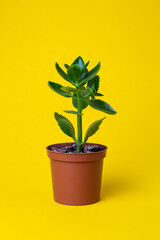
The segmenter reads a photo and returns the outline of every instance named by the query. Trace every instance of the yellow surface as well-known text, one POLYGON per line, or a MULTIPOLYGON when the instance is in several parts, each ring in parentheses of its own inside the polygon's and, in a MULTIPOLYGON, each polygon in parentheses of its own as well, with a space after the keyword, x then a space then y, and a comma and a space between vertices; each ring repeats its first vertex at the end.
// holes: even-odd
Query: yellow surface
MULTIPOLYGON (((106 0, 56 1, 52 0, 40 1, 34 0, 22 1, 2 0, 0 8, 0 17, 1 31, 0 44, 1 48, 0 63, 0 80, 1 112, 0 125, 1 141, 0 145, 1 153, 0 178, 0 239, 5 240, 16 239, 71 240, 110 239, 123 240, 138 239, 145 240, 160 239, 159 227, 160 179, 160 144, 160 115, 159 111, 160 95, 160 4, 158 0, 135 1, 119 0, 110 1, 106 0), (91 137, 90 141, 104 144, 108 146, 108 155, 104 162, 101 201, 95 205, 77 207, 63 206, 53 201, 49 160, 46 155, 45 147, 50 144, 72 140, 62 133, 53 116, 55 110, 63 114, 62 110, 73 109, 70 100, 62 97, 51 91, 47 85, 48 80, 58 82, 67 86, 67 82, 61 79, 55 69, 54 65, 56 61, 61 65, 65 62, 69 64, 80 54, 85 61, 90 60, 89 70, 101 60, 101 68, 100 72, 101 79, 100 92, 104 93, 104 99, 119 113, 114 116, 108 115, 95 136, 91 137)), ((85 131, 92 122, 105 116, 104 113, 88 108, 84 113, 83 122, 85 131)), ((76 117, 64 113, 75 125, 76 117)))

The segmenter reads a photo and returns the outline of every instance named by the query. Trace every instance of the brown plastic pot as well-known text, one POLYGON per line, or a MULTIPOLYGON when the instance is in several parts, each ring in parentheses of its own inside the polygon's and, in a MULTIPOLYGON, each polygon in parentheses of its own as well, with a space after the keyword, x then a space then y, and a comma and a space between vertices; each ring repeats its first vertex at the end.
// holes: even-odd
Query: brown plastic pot
MULTIPOLYGON (((53 184, 54 200, 59 203, 67 205, 83 205, 92 204, 99 201, 100 197, 101 183, 103 164, 103 159, 106 155, 107 147, 103 145, 95 144, 103 148, 104 150, 96 152, 90 153, 64 153, 56 152, 49 150, 50 146, 54 146, 59 147, 68 145, 74 143, 62 143, 58 144, 51 145, 47 147, 47 153, 51 163, 52 181, 53 184)), ((92 143, 85 143, 88 144, 94 144, 92 143)))

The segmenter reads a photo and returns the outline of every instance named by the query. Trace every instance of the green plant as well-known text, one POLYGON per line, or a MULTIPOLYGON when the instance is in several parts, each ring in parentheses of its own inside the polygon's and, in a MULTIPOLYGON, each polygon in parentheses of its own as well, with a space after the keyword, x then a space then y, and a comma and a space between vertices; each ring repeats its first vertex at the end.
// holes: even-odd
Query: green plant
POLYGON ((87 68, 89 61, 85 64, 82 58, 80 56, 74 60, 74 61, 71 65, 63 64, 67 70, 66 74, 56 62, 55 66, 57 71, 61 77, 73 85, 74 87, 67 86, 65 87, 57 83, 49 81, 48 84, 51 89, 57 93, 63 96, 68 98, 72 98, 72 102, 73 106, 77 109, 77 111, 69 110, 64 110, 64 112, 77 115, 77 140, 75 134, 75 130, 72 124, 68 119, 61 115, 55 112, 55 117, 62 131, 73 139, 77 145, 77 152, 80 152, 83 145, 88 139, 91 136, 96 133, 100 125, 105 118, 105 117, 92 123, 89 127, 83 141, 82 136, 82 115, 83 115, 82 111, 89 105, 93 108, 108 114, 116 114, 116 111, 107 103, 101 100, 96 98, 104 95, 98 92, 100 78, 97 74, 100 68, 100 62, 89 72, 87 68))

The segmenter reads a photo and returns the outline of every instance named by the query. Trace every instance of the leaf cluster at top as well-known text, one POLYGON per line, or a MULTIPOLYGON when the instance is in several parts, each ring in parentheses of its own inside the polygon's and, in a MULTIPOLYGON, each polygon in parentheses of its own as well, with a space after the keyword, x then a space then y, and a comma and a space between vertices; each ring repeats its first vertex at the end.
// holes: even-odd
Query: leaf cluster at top
MULTIPOLYGON (((81 101, 81 111, 89 105, 93 108, 108 114, 114 115, 116 112, 108 103, 96 98, 104 95, 98 92, 99 86, 100 78, 97 74, 100 69, 100 62, 92 69, 89 71, 88 69, 89 61, 85 64, 81 56, 75 59, 71 65, 65 64, 66 72, 61 68, 57 62, 55 65, 56 69, 60 76, 73 86, 63 86, 57 83, 49 81, 48 84, 51 89, 55 92, 63 96, 68 98, 72 98, 72 102, 73 106, 77 109, 77 111, 71 110, 64 110, 66 113, 75 114, 80 117, 83 113, 78 111, 78 102, 81 101)), ((73 126, 68 119, 57 113, 55 113, 55 117, 60 127, 64 133, 71 137, 76 141, 74 130, 73 126)), ((98 129, 100 125, 104 118, 92 123, 86 133, 83 143, 87 141, 88 137, 92 136, 98 129)))

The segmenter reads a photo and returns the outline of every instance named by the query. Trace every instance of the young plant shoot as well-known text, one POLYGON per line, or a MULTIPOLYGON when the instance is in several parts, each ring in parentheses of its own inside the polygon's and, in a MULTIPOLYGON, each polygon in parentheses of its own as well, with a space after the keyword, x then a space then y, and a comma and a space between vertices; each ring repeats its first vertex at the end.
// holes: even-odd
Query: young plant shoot
POLYGON ((63 64, 68 72, 64 72, 57 62, 55 65, 57 71, 62 78, 73 86, 63 86, 57 83, 49 81, 48 84, 51 89, 64 97, 72 99, 72 104, 76 110, 64 110, 64 112, 77 115, 77 137, 76 137, 74 128, 71 122, 67 118, 56 112, 54 116, 60 127, 63 132, 74 140, 77 146, 77 154, 81 151, 83 144, 87 142, 88 138, 95 134, 99 128, 100 125, 105 118, 105 117, 92 123, 89 127, 83 140, 82 135, 82 121, 83 111, 88 105, 95 109, 103 112, 112 115, 116 114, 116 112, 108 103, 96 98, 104 95, 98 92, 100 78, 97 74, 100 69, 100 62, 91 70, 89 72, 88 68, 89 61, 85 64, 81 56, 75 59, 73 63, 69 66, 68 64, 63 64))

